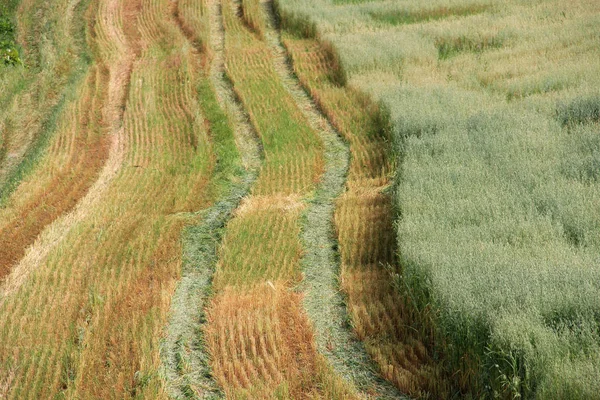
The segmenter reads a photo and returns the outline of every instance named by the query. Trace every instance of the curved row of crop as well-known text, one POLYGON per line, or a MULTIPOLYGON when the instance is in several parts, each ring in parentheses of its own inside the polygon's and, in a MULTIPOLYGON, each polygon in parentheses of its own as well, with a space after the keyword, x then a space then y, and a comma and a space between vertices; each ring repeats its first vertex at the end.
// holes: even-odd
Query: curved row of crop
MULTIPOLYGON (((15 40, 15 25, 12 17, 15 8, 18 3, 15 1, 5 2, 0 8, 0 67, 7 66, 13 66, 22 64, 17 44, 15 40)), ((0 164, 2 160, 2 142, 0 136, 0 164)))
MULTIPOLYGON (((74 42, 73 48, 77 55, 69 67, 65 66, 64 77, 53 76, 54 81, 69 79, 67 83, 51 88, 63 92, 52 107, 45 105, 45 101, 51 102, 52 95, 36 104, 31 98, 34 94, 39 96, 43 80, 23 84, 22 90, 16 90, 10 99, 10 90, 5 100, 7 105, 1 122, 3 142, 2 148, 4 155, 0 169, 0 202, 4 203, 0 211, 0 282, 6 277, 41 231, 58 217, 72 209, 88 190, 106 159, 108 152, 107 141, 100 115, 106 95, 106 70, 97 65, 90 66, 88 47, 74 42), (32 169, 41 156, 42 150, 50 147, 35 175, 16 188, 27 171, 32 169), (52 109, 47 117, 41 115, 44 108, 52 109), (37 111, 23 115, 23 111, 31 108, 37 111), (25 108, 18 111, 13 108, 18 104, 25 108), (39 122, 44 118, 51 118, 45 122, 39 122), (28 104, 21 103, 27 97, 28 104)), ((87 2, 68 4, 60 4, 69 21, 82 20, 87 2)), ((63 35, 66 42, 73 42, 75 37, 86 31, 85 22, 78 22, 64 32, 54 32, 55 36, 63 35)), ((3 70, 2 73, 17 80, 27 80, 28 71, 12 70, 3 70)), ((21 18, 25 18, 27 6, 23 5, 21 18)), ((56 14, 49 14, 48 19, 56 18, 56 14)), ((34 47, 31 52, 40 51, 34 47)), ((42 74, 41 68, 37 73, 42 74)))
POLYGON ((85 81, 92 58, 88 47, 81 38, 85 37, 85 18, 81 18, 89 1, 84 0, 75 2, 62 2, 51 6, 47 4, 41 5, 28 1, 11 1, 3 6, 16 23, 16 38, 22 50, 23 65, 0 66, 0 84, 3 88, 0 98, 0 134, 2 138, 0 162, 0 206, 6 206, 10 196, 19 186, 22 179, 30 175, 39 163, 60 127, 60 121, 77 100, 85 81))
POLYGON ((182 277, 172 298, 169 320, 164 341, 161 347, 161 356, 168 392, 171 398, 192 398, 201 393, 203 398, 219 397, 219 390, 210 376, 210 367, 207 353, 202 348, 204 343, 202 331, 217 255, 217 249, 222 239, 225 225, 256 179, 260 165, 260 148, 252 127, 248 122, 244 111, 236 100, 232 89, 224 74, 223 43, 224 37, 220 21, 220 8, 217 2, 208 3, 203 1, 195 2, 181 0, 173 4, 173 19, 192 47, 198 62, 204 65, 198 85, 199 102, 209 125, 209 130, 215 145, 215 153, 219 162, 212 180, 220 199, 202 214, 200 224, 187 228, 184 237, 184 256, 182 277))
MULTIPOLYGON (((73 207, 78 198, 64 195, 77 192, 79 198, 87 191, 87 195, 79 202, 73 212, 65 215, 48 227, 8 277, 3 289, 0 305, 3 309, 2 325, 11 328, 3 330, 2 365, 13 372, 14 382, 6 388, 8 398, 36 398, 48 396, 56 391, 65 391, 69 385, 73 367, 71 357, 63 351, 57 351, 49 337, 32 333, 34 328, 40 332, 57 318, 48 313, 51 319, 27 329, 27 316, 33 307, 50 306, 54 288, 44 291, 34 285, 40 273, 46 272, 49 255, 64 254, 64 239, 80 234, 80 224, 90 213, 100 197, 106 190, 120 165, 122 151, 120 130, 130 69, 136 52, 129 44, 121 43, 121 52, 103 45, 99 39, 91 43, 98 64, 92 68, 80 103, 64 116, 65 121, 61 123, 61 133, 53 144, 39 175, 41 182, 54 183, 48 188, 34 180, 24 183, 17 193, 26 192, 27 187, 42 186, 42 197, 38 208, 33 207, 23 212, 33 224, 38 221, 30 216, 48 219, 48 214, 53 213, 55 217, 73 207), (112 140, 108 160, 97 181, 90 187, 91 181, 106 157, 108 134, 112 140), (31 347, 31 340, 44 343, 31 347), (102 143, 100 149, 93 143, 102 143), (75 161, 61 165, 66 161, 75 161)), ((87 13, 87 19, 83 14, 79 17, 87 27, 91 40, 108 31, 103 23, 115 22, 115 9, 107 10, 99 22, 94 11, 99 7, 97 1, 80 5, 82 14, 87 13)), ((22 193, 15 199, 17 203, 24 200, 25 204, 32 201, 32 197, 22 193)), ((2 239, 20 232, 14 229, 5 231, 2 239)), ((74 292, 83 289, 69 286, 62 293, 74 292)), ((71 2, 65 12, 68 16, 77 4, 71 2)), ((64 320, 71 331, 75 320, 64 320)), ((67 334, 61 334, 67 341, 67 347, 73 345, 67 334)), ((106 37, 116 41, 115 33, 107 32, 106 37)), ((66 327, 57 323, 57 333, 66 327)), ((67 311, 59 307, 56 312, 67 311)), ((21 222, 18 227, 27 226, 21 222)))
POLYGON ((101 116, 109 131, 112 142, 109 159, 97 182, 73 212, 48 227, 14 270, 28 273, 8 281, 0 302, 0 364, 13 375, 5 396, 10 399, 47 398, 58 396, 92 398, 131 398, 141 396, 157 399, 166 396, 159 374, 159 341, 181 265, 180 233, 185 225, 198 219, 194 212, 208 206, 221 193, 211 188, 211 178, 218 169, 214 147, 223 144, 210 137, 198 99, 197 82, 200 75, 196 58, 169 16, 171 6, 168 1, 110 1, 93 1, 88 13, 90 45, 108 67, 107 95, 101 116), (66 225, 65 233, 58 230, 66 225))
POLYGON ((414 396, 433 395, 440 398, 448 396, 449 385, 445 382, 441 367, 434 359, 427 327, 406 298, 394 286, 392 276, 402 274, 397 258, 396 234, 394 227, 394 209, 391 188, 396 156, 393 150, 390 123, 384 110, 367 96, 345 85, 344 73, 337 57, 330 45, 315 39, 313 29, 305 29, 311 22, 299 21, 282 11, 283 41, 293 63, 294 70, 303 86, 335 127, 350 143, 351 161, 345 192, 336 202, 335 221, 341 257, 340 283, 346 296, 348 311, 355 333, 364 344, 369 354, 378 366, 379 373, 402 392, 414 396))
POLYGON ((40 232, 62 214, 69 212, 88 191, 108 157, 109 141, 103 122, 100 116, 106 97, 107 71, 100 66, 93 66, 90 71, 84 86, 80 91, 80 100, 67 111, 61 121, 56 133, 56 137, 35 176, 21 184, 10 203, 0 211, 0 280, 8 275, 11 269, 23 256, 27 247, 33 244, 40 232))
POLYGON ((343 384, 317 352, 311 327, 301 305, 302 295, 291 291, 291 286, 300 281, 302 246, 300 238, 300 218, 305 205, 304 200, 315 188, 322 170, 323 145, 286 89, 272 65, 272 55, 267 44, 248 29, 240 18, 239 2, 222 1, 222 20, 225 30, 225 59, 227 71, 237 96, 246 109, 263 145, 265 160, 251 195, 244 200, 226 227, 213 282, 214 296, 208 309, 204 337, 209 351, 213 376, 229 398, 295 398, 306 396, 321 398, 353 398, 352 390, 343 384))
MULTIPOLYGON (((262 1, 244 0, 245 5, 255 4, 259 6, 258 15, 254 16, 254 20, 262 18, 260 31, 270 44, 277 68, 282 80, 316 130, 320 133, 326 146, 326 171, 305 215, 303 227, 303 237, 304 245, 307 250, 303 258, 303 267, 306 289, 305 307, 317 332, 317 342, 321 353, 326 355, 336 372, 352 383, 364 393, 377 398, 402 398, 402 395, 373 371, 373 365, 364 346, 347 326, 349 318, 345 303, 347 299, 341 294, 339 275, 341 271, 339 253, 335 251, 336 247, 347 252, 348 241, 336 241, 336 226, 334 222, 334 215, 339 202, 349 195, 345 185, 357 182, 351 180, 354 176, 350 169, 356 170, 357 155, 355 143, 350 142, 350 148, 346 147, 337 131, 297 77, 290 54, 283 43, 282 33, 277 29, 278 16, 273 1, 262 1)), ((323 74, 335 74, 334 65, 316 64, 323 74)), ((251 7, 244 15, 253 16, 251 7)), ((358 217, 365 222, 363 213, 358 217)), ((372 283, 363 281, 364 286, 372 283)))

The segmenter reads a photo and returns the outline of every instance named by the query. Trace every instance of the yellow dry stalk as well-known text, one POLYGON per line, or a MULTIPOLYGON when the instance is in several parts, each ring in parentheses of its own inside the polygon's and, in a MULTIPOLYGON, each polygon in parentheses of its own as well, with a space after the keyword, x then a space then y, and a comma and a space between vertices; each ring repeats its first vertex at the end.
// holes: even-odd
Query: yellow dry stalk
POLYGON ((265 33, 266 29, 266 21, 263 10, 262 11, 261 1, 247 0, 240 0, 239 4, 240 6, 240 13, 243 20, 247 27, 261 38, 264 38, 265 33))
POLYGON ((310 127, 308 122, 280 81, 278 75, 270 61, 272 56, 267 44, 259 39, 247 30, 236 15, 229 2, 223 2, 223 13, 226 36, 226 62, 227 70, 235 86, 235 90, 245 107, 263 143, 265 162, 258 180, 253 189, 255 195, 279 194, 304 194, 312 190, 323 171, 324 166, 323 155, 323 146, 318 136, 310 127))
POLYGON ((226 286, 249 287, 269 281, 275 281, 280 280, 292 282, 300 281, 299 262, 302 251, 299 240, 300 230, 298 221, 303 205, 296 200, 287 201, 266 196, 258 199, 252 198, 244 202, 228 226, 221 250, 214 281, 214 290, 220 290, 226 286))
POLYGON ((323 146, 292 98, 286 91, 272 65, 272 55, 267 45, 249 31, 235 14, 229 1, 222 2, 226 38, 226 63, 237 93, 248 112, 264 146, 265 161, 252 196, 244 200, 227 227, 214 280, 216 294, 208 311, 206 338, 212 362, 213 373, 228 398, 236 399, 309 398, 338 399, 354 398, 353 393, 317 352, 311 326, 301 304, 302 295, 290 291, 290 286, 300 281, 300 263, 301 251, 299 218, 304 207, 302 200, 313 188, 323 169, 323 146))
POLYGON ((160 335, 165 324, 171 296, 181 265, 180 234, 188 212, 206 207, 212 200, 204 195, 214 166, 214 155, 195 96, 195 83, 199 77, 190 50, 184 45, 185 39, 173 26, 168 0, 136 1, 111 0, 92 3, 89 13, 95 45, 112 72, 102 116, 113 130, 116 145, 110 149, 122 155, 94 208, 81 212, 66 232, 54 232, 52 226, 43 236, 61 240, 41 240, 28 251, 24 260, 36 259, 30 254, 47 254, 38 247, 51 243, 47 255, 29 267, 16 266, 16 270, 29 270, 29 275, 0 299, 0 365, 10 362, 15 368, 7 399, 32 399, 62 396, 70 398, 166 398, 158 375, 160 335))
POLYGON ((389 184, 389 178, 394 170, 394 163, 388 155, 391 145, 391 134, 383 130, 379 107, 367 96, 352 88, 340 85, 337 81, 340 72, 335 70, 341 68, 328 43, 321 44, 311 39, 296 39, 284 34, 284 43, 293 57, 294 68, 301 82, 332 123, 350 144, 352 150, 350 170, 347 185, 357 190, 372 190, 389 184))
POLYGON ((0 209, 0 281, 9 274, 11 270, 23 256, 27 247, 33 243, 40 232, 62 214, 70 211, 88 190, 97 176, 108 156, 108 140, 98 115, 105 100, 104 86, 107 82, 106 75, 101 68, 93 67, 89 72, 75 104, 71 105, 64 114, 48 153, 42 160, 35 174, 23 181, 12 197, 7 207, 0 209))
MULTIPOLYGON (((202 49, 202 55, 205 59, 202 61, 209 61, 212 57, 213 50, 210 45, 210 17, 208 7, 206 0, 180 0, 177 5, 176 16, 180 22, 182 30, 188 38, 193 38, 194 43, 197 47, 202 49)), ((207 67, 210 63, 206 62, 207 67)))
POLYGON ((212 358, 214 376, 225 391, 226 397, 232 399, 270 399, 274 398, 289 399, 347 399, 354 398, 351 392, 326 364, 325 360, 317 352, 310 323, 301 306, 301 295, 289 291, 285 283, 277 282, 254 287, 251 291, 228 287, 220 292, 213 300, 208 317, 209 327, 206 333, 207 344, 212 358))
POLYGON ((399 272, 396 257, 396 238, 393 223, 394 212, 391 196, 384 191, 390 184, 390 177, 394 168, 389 139, 382 124, 383 120, 377 105, 356 91, 341 85, 335 81, 332 69, 336 68, 335 59, 330 49, 315 40, 299 39, 285 35, 284 42, 293 58, 294 67, 298 77, 339 131, 350 143, 352 158, 346 193, 338 200, 335 217, 342 262, 341 280, 343 289, 348 296, 348 308, 356 333, 365 343, 366 349, 379 367, 381 374, 401 390, 414 396, 424 396, 428 393, 443 399, 447 394, 448 386, 415 329, 411 327, 416 317, 402 296, 391 284, 389 267, 394 272, 399 272))

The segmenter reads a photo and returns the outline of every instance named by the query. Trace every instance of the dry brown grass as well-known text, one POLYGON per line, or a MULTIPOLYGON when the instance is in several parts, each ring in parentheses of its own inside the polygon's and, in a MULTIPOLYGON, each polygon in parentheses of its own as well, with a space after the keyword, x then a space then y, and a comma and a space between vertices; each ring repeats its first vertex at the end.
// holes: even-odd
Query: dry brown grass
POLYGON ((248 0, 240 0, 238 3, 239 6, 238 11, 239 16, 249 30, 257 34, 261 39, 265 39, 265 24, 266 22, 260 1, 248 0))
POLYGON ((228 288, 222 291, 214 298, 208 318, 207 342, 213 358, 213 372, 220 385, 224 387, 227 398, 236 399, 270 399, 274 398, 289 399, 343 399, 353 397, 341 381, 333 376, 326 366, 324 359, 317 353, 311 327, 306 315, 302 312, 301 295, 293 293, 281 283, 259 285, 251 290, 239 290, 235 288, 228 288))
POLYGON ((87 83, 81 94, 79 103, 68 114, 48 157, 48 163, 43 164, 48 175, 41 183, 39 178, 23 186, 16 194, 18 200, 16 206, 1 211, 2 221, 0 225, 0 281, 9 273, 11 269, 23 256, 27 247, 32 244, 40 232, 59 216, 70 211, 85 194, 93 183, 108 156, 108 138, 105 134, 104 124, 100 117, 101 109, 105 100, 106 74, 99 68, 94 68, 89 74, 87 83))
POLYGON ((285 44, 293 58, 295 70, 301 81, 336 127, 350 142, 352 155, 350 172, 346 192, 338 201, 335 218, 342 260, 341 282, 348 297, 348 308, 356 332, 379 367, 381 374, 401 390, 413 396, 433 395, 437 398, 445 398, 448 394, 448 386, 430 354, 427 343, 422 343, 422 333, 413 327, 418 321, 406 299, 392 286, 390 272, 399 272, 396 256, 396 238, 392 219, 394 214, 392 200, 385 190, 390 185, 390 175, 394 168, 393 158, 390 149, 390 136, 386 130, 385 117, 374 103, 356 91, 339 85, 331 71, 337 66, 328 46, 323 47, 316 40, 302 40, 286 35, 285 44))
POLYGON ((89 12, 91 39, 100 62, 105 62, 109 69, 107 100, 101 114, 112 133, 110 178, 102 176, 102 182, 108 181, 92 209, 82 210, 77 206, 77 216, 66 223, 67 232, 55 232, 51 224, 25 258, 36 262, 26 268, 16 268, 23 277, 12 276, 10 288, 3 292, 0 302, 0 366, 14 359, 15 376, 7 393, 8 399, 69 398, 165 398, 159 375, 159 341, 181 263, 180 233, 184 223, 190 220, 186 212, 202 209, 212 201, 206 192, 215 163, 206 127, 195 98, 195 81, 198 77, 193 53, 184 49, 184 39, 173 25, 167 0, 131 2, 112 0, 93 2, 89 12))
POLYGON ((226 63, 238 95, 247 110, 264 146, 266 160, 254 190, 255 195, 244 201, 227 227, 214 280, 215 296, 209 309, 206 336, 214 375, 229 399, 291 399, 318 398, 329 399, 354 398, 353 391, 338 377, 317 352, 311 326, 301 304, 302 295, 291 291, 290 286, 301 281, 300 266, 301 249, 299 219, 304 206, 302 201, 319 177, 323 162, 322 145, 291 96, 286 91, 272 65, 272 55, 267 45, 258 36, 251 33, 228 1, 222 1, 226 40, 226 63))
POLYGON ((200 64, 202 69, 208 73, 209 66, 214 53, 210 45, 211 40, 210 25, 208 17, 208 9, 205 2, 196 0, 179 0, 171 2, 171 11, 175 22, 192 47, 192 51, 195 55, 194 59, 200 64))
POLYGON ((0 372, 2 373, 0 376, 0 399, 5 399, 8 395, 13 380, 15 375, 14 369, 7 367, 1 367, 0 372))
MULTIPOLYGON (((79 356, 81 365, 77 379, 78 393, 90 398, 111 398, 134 397, 143 393, 145 389, 143 379, 152 378, 150 374, 159 363, 157 350, 144 341, 135 338, 160 338, 163 326, 152 321, 163 320, 170 303, 170 297, 180 264, 179 255, 182 250, 178 244, 182 224, 172 224, 167 226, 153 253, 146 262, 146 266, 128 277, 128 285, 103 304, 104 312, 93 323, 102 334, 95 335, 86 343, 87 347, 79 356), (130 316, 130 320, 123 317, 130 316)), ((90 323, 79 319, 80 326, 85 326, 90 323)))

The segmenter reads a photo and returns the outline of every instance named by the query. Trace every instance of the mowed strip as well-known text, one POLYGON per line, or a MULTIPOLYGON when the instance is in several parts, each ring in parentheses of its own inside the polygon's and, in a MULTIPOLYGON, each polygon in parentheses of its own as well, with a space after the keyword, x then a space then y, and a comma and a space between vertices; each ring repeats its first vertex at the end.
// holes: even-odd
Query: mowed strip
POLYGON ((326 46, 313 39, 303 39, 288 32, 283 35, 285 45, 293 60, 294 69, 303 85, 337 129, 350 142, 351 160, 346 192, 338 201, 335 217, 342 263, 341 285, 348 297, 348 309, 356 333, 379 368, 380 373, 403 392, 415 396, 423 396, 429 393, 441 398, 447 397, 448 386, 442 378, 440 368, 434 361, 426 341, 429 336, 410 306, 391 283, 390 273, 401 273, 395 256, 397 249, 393 224, 393 202, 388 190, 395 165, 390 143, 391 139, 385 116, 376 104, 366 96, 344 85, 336 72, 339 68, 335 54, 326 46))
MULTIPOLYGON (((0 283, 6 277, 41 231, 58 217, 70 211, 85 194, 96 179, 108 156, 108 141, 102 111, 106 100, 108 75, 108 70, 101 65, 89 63, 90 49, 75 37, 85 31, 84 4, 75 5, 65 1, 55 3, 56 9, 41 17, 37 12, 32 16, 31 4, 23 4, 19 13, 19 20, 41 22, 61 18, 61 23, 53 29, 48 22, 43 30, 56 30, 56 36, 61 38, 60 43, 53 43, 58 47, 67 46, 74 55, 51 73, 44 75, 41 71, 42 66, 36 65, 32 57, 39 52, 50 52, 58 49, 50 46, 41 50, 38 38, 28 37, 27 62, 31 64, 32 74, 38 73, 45 76, 36 79, 28 78, 25 72, 18 76, 13 76, 13 81, 21 81, 22 89, 13 91, 12 101, 7 101, 6 107, 0 115, 0 128, 3 138, 2 151, 6 157, 0 163, 0 253, 0 283), (35 175, 30 175, 19 185, 20 179, 26 175, 25 170, 30 170, 40 161, 35 175), (47 145, 49 150, 44 157, 39 155, 47 145), (53 95, 43 95, 43 90, 55 91, 53 95)), ((22 29, 23 34, 29 34, 34 27, 25 25, 22 29)), ((18 71, 2 70, 9 77, 18 71)), ((48 64, 49 71, 54 69, 48 64)))
POLYGON ((299 219, 304 208, 303 200, 314 189, 323 167, 323 145, 283 86, 272 66, 272 56, 267 45, 247 28, 236 15, 239 11, 238 5, 225 0, 221 3, 225 32, 227 70, 239 98, 247 110, 264 147, 265 161, 251 197, 245 199, 227 226, 214 279, 215 295, 207 313, 208 324, 204 335, 210 354, 213 374, 228 398, 264 399, 269 398, 353 398, 352 393, 332 371, 317 351, 311 325, 301 305, 302 295, 291 291, 290 286, 300 281, 300 259, 302 255, 299 219))
POLYGON ((108 71, 99 66, 94 66, 89 72, 84 87, 80 90, 79 101, 70 108, 65 114, 49 152, 42 162, 40 169, 15 192, 12 200, 6 208, 0 210, 0 281, 10 273, 11 269, 23 256, 27 247, 31 245, 42 230, 59 216, 70 211, 85 194, 97 177, 108 156, 109 141, 102 116, 102 108, 106 100, 106 89, 108 81, 108 71))
POLYGON ((210 366, 202 328, 206 325, 205 311, 211 296, 212 279, 226 223, 232 218, 233 212, 248 193, 258 174, 261 163, 261 154, 259 141, 242 107, 237 101, 230 82, 224 76, 224 33, 220 17, 220 3, 190 0, 181 0, 172 4, 173 21, 186 38, 197 60, 204 68, 198 87, 198 95, 209 129, 218 163, 212 178, 215 188, 219 194, 218 200, 202 213, 202 220, 187 229, 184 235, 182 275, 171 301, 169 320, 161 346, 162 374, 170 398, 183 398, 198 394, 203 398, 212 398, 221 394, 215 380, 211 379, 210 366))
MULTIPOLYGON (((22 65, 2 66, 0 70, 0 150, 0 207, 4 207, 23 179, 28 178, 37 167, 58 133, 60 122, 73 104, 78 101, 91 61, 89 49, 84 40, 85 20, 82 16, 89 1, 75 2, 64 0, 44 4, 40 2, 7 0, 2 2, 1 14, 9 19, 8 25, 0 29, 5 34, 15 28, 14 35, 21 47, 22 65), (15 26, 10 22, 14 18, 15 26)), ((11 43, 13 34, 8 34, 11 43)))
POLYGON ((306 122, 300 123, 304 118, 301 112, 279 81, 279 77, 271 65, 271 55, 268 46, 244 26, 236 16, 232 14, 230 4, 224 4, 223 9, 226 33, 226 59, 227 71, 235 84, 235 91, 244 105, 262 141, 265 155, 265 163, 258 181, 253 190, 254 194, 259 195, 275 193, 286 194, 305 193, 313 189, 323 170, 323 146, 318 137, 310 128, 306 122))
POLYGON ((190 213, 206 207, 212 200, 207 193, 215 163, 211 142, 196 97, 195 84, 198 74, 190 50, 170 18, 170 3, 166 0, 130 1, 110 0, 93 2, 89 12, 94 28, 91 38, 103 60, 113 67, 109 87, 107 117, 119 140, 123 158, 118 174, 97 204, 36 267, 27 280, 0 302, 0 365, 11 371, 11 382, 3 394, 7 399, 70 398, 166 398, 159 375, 159 344, 175 282, 181 270, 181 228, 193 218, 190 213))

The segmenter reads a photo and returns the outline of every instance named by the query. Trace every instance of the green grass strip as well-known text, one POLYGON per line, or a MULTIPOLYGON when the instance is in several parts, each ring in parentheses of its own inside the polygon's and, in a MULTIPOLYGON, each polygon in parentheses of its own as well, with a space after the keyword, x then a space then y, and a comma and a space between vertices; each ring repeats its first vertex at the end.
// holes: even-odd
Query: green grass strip
POLYGON ((319 352, 324 355, 339 375, 365 393, 378 393, 377 399, 406 399, 390 384, 374 372, 375 368, 364 346, 351 331, 350 321, 344 297, 341 293, 339 284, 340 260, 334 225, 335 201, 343 192, 350 164, 350 149, 305 90, 293 72, 292 61, 281 41, 280 33, 274 27, 278 18, 272 0, 264 3, 270 27, 266 35, 267 41, 270 45, 276 61, 276 69, 280 74, 283 82, 325 145, 325 171, 302 219, 302 232, 301 237, 305 251, 302 261, 302 268, 305 278, 300 288, 305 294, 304 306, 314 325, 319 352))
POLYGON ((262 154, 258 139, 250 124, 249 119, 235 95, 230 81, 224 72, 223 55, 223 34, 218 1, 213 3, 213 26, 212 45, 216 53, 213 61, 210 81, 204 78, 199 85, 198 94, 202 109, 210 125, 217 161, 213 183, 220 200, 201 215, 202 224, 186 228, 184 235, 184 255, 182 277, 173 296, 166 336, 161 345, 161 357, 169 395, 175 399, 197 399, 201 392, 204 399, 223 399, 223 393, 212 378, 209 357, 205 349, 203 334, 205 319, 205 309, 211 296, 212 281, 218 257, 218 250, 228 221, 257 178, 261 163, 262 154), (226 109, 227 113, 222 110, 221 105, 226 109))
MULTIPOLYGON (((8 174, 4 182, 0 186, 0 208, 5 206, 12 193, 16 190, 22 180, 34 171, 56 131, 59 119, 66 106, 77 98, 77 89, 81 84, 92 62, 90 51, 84 40, 78 40, 78 56, 68 76, 57 103, 53 106, 41 125, 41 128, 34 141, 25 153, 22 160, 8 174)), ((79 18, 73 17, 77 22, 72 31, 73 38, 85 38, 87 34, 86 29, 86 21, 84 17, 79 18)), ((76 9, 76 15, 83 15, 89 4, 89 0, 81 2, 76 9)))
POLYGON ((15 35, 16 31, 14 19, 14 13, 16 9, 17 1, 11 0, 7 4, 0 6, 0 67, 5 66, 13 66, 18 64, 22 64, 20 57, 18 46, 15 39, 15 35))

